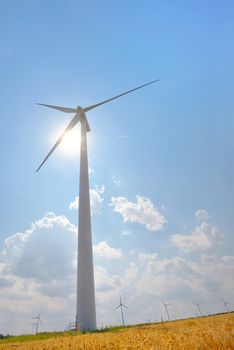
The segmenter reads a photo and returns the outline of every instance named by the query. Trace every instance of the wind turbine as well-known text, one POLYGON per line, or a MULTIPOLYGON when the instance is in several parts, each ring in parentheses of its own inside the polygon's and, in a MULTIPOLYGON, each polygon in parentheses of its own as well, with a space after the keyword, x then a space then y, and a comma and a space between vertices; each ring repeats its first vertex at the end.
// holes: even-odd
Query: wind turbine
POLYGON ((172 304, 168 303, 169 304, 162 303, 164 305, 166 314, 167 314, 168 320, 169 322, 170 320, 168 309, 168 306, 172 304))
POLYGON ((127 306, 123 304, 121 300, 121 295, 120 297, 120 301, 119 305, 115 308, 115 310, 119 308, 120 308, 121 312, 122 323, 124 327, 125 326, 123 312, 123 307, 127 308, 127 306))
POLYGON ((37 335, 39 327, 39 323, 42 323, 41 318, 40 319, 41 312, 35 317, 31 319, 34 320, 35 320, 36 331, 35 332, 37 335))
POLYGON ((228 303, 226 302, 222 299, 224 305, 228 313, 229 312, 230 312, 229 308, 228 307, 228 303))
POLYGON ((201 309, 200 308, 201 302, 197 303, 194 303, 194 305, 196 305, 199 311, 200 316, 202 317, 201 309))
POLYGON ((79 194, 79 204, 78 235, 77 286, 76 325, 80 327, 81 330, 92 330, 96 329, 96 314, 95 303, 94 280, 93 262, 92 241, 91 228, 90 205, 89 180, 88 169, 87 138, 87 133, 91 130, 85 113, 88 112, 95 108, 112 101, 120 97, 159 81, 158 79, 137 87, 101 102, 89 106, 84 108, 78 106, 75 108, 63 107, 39 103, 37 104, 67 113, 74 113, 75 115, 71 120, 57 141, 43 160, 36 171, 38 171, 61 142, 66 134, 79 122, 81 123, 80 171, 79 194))

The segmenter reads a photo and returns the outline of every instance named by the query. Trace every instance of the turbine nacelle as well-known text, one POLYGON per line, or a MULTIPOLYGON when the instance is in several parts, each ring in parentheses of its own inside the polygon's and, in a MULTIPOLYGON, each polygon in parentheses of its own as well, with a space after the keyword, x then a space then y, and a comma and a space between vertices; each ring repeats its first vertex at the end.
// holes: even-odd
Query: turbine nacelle
POLYGON ((160 80, 159 79, 152 81, 125 92, 96 104, 83 108, 81 106, 77 106, 77 108, 73 108, 60 106, 51 105, 39 103, 36 104, 51 108, 66 113, 74 113, 75 115, 66 128, 55 144, 47 155, 42 162, 36 171, 38 171, 53 152, 61 142, 66 134, 67 133, 80 121, 82 123, 80 124, 85 123, 86 127, 86 132, 89 132, 91 129, 85 114, 87 112, 102 105, 112 101, 120 97, 142 88, 146 86, 154 83, 160 80))
POLYGON ((82 107, 78 106, 77 107, 77 113, 78 121, 79 121, 82 123, 80 124, 85 123, 86 127, 86 132, 90 132, 91 130, 91 129, 86 116, 85 111, 82 107))

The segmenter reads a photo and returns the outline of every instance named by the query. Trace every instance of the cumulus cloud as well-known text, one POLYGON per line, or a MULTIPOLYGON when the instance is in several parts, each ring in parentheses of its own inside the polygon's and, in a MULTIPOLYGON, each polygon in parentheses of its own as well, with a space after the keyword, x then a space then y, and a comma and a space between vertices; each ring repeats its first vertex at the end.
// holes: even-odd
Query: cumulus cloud
POLYGON ((98 244, 93 246, 94 253, 101 257, 108 259, 118 259, 122 257, 122 253, 121 249, 117 249, 110 246, 108 244, 106 241, 102 241, 98 244))
POLYGON ((77 233, 77 228, 63 215, 58 216, 53 213, 46 213, 42 218, 32 223, 30 228, 24 232, 19 232, 12 235, 5 240, 0 255, 0 292, 1 296, 0 305, 1 310, 0 325, 3 332, 17 332, 21 332, 28 333, 31 329, 31 321, 28 325, 29 320, 43 308, 45 314, 47 312, 47 325, 48 329, 63 329, 68 321, 74 317, 73 305, 75 304, 76 271, 77 233), (63 320, 57 322, 54 316, 57 312, 62 312, 64 316, 63 320))
POLYGON ((203 209, 200 209, 196 211, 194 215, 195 215, 196 218, 200 221, 205 221, 207 220, 209 216, 208 217, 208 213, 207 211, 203 209))
POLYGON ((147 230, 152 231, 157 231, 161 229, 167 221, 165 217, 160 213, 154 205, 149 198, 143 197, 137 194, 136 199, 136 203, 128 201, 126 197, 111 197, 111 203, 114 207, 114 211, 118 213, 123 216, 124 222, 135 222, 141 224, 145 226, 147 230))
POLYGON ((155 261, 158 255, 157 253, 142 253, 142 252, 138 254, 139 260, 144 262, 147 261, 147 262, 150 261, 155 261))
MULTIPOLYGON (((213 255, 202 255, 196 262, 179 256, 173 256, 169 258, 160 258, 157 253, 150 253, 140 252, 138 255, 138 261, 130 263, 122 274, 115 277, 118 284, 113 288, 102 292, 102 311, 108 306, 112 309, 118 299, 118 293, 124 296, 126 304, 130 306, 127 314, 128 322, 142 322, 151 317, 156 320, 160 320, 162 315, 161 301, 171 301, 173 304, 171 308, 171 318, 188 317, 195 314, 193 301, 198 299, 203 301, 206 306, 204 313, 209 313, 222 311, 222 305, 218 303, 223 294, 228 300, 232 300, 232 288, 233 283, 232 276, 234 272, 234 257, 217 257, 213 255), (105 297, 108 296, 108 305, 105 297)), ((106 281, 107 285, 112 276, 105 271, 108 281, 106 281)), ((110 316, 107 308, 106 313, 106 321, 110 316)))
POLYGON ((123 280, 122 282, 124 287, 130 286, 129 285, 133 282, 134 282, 137 277, 139 272, 139 268, 137 264, 132 262, 131 262, 125 271, 123 276, 123 280))
POLYGON ((217 246, 222 243, 223 235, 218 229, 218 228, 213 225, 209 224, 203 221, 200 226, 196 227, 194 231, 189 235, 184 235, 176 234, 171 236, 170 240, 172 244, 176 246, 182 251, 187 253, 198 250, 203 251, 215 248, 217 246))
MULTIPOLYGON (((98 266, 100 265, 96 266, 95 267, 94 271, 95 279, 95 288, 96 292, 101 293, 108 293, 116 288, 117 288, 120 283, 120 277, 116 275, 112 275, 109 273, 108 273, 107 269, 102 266, 98 266)), ((102 300, 105 301, 105 298, 102 300)), ((100 294, 99 297, 101 297, 100 294)))
POLYGON ((146 267, 146 272, 150 274, 166 274, 171 272, 172 273, 179 269, 184 267, 186 263, 186 259, 176 256, 171 258, 159 259, 157 253, 140 253, 138 256, 140 262, 144 264, 147 268, 146 267))
POLYGON ((74 273, 73 259, 75 259, 75 250, 77 230, 69 221, 65 216, 57 216, 53 213, 47 213, 43 218, 32 224, 30 229, 22 233, 18 233, 14 234, 5 240, 1 257, 4 264, 4 271, 18 277, 31 278, 35 280, 44 281, 50 280, 52 278, 62 279, 74 273))
MULTIPOLYGON (((103 194, 105 190, 105 187, 103 186, 99 189, 90 189, 90 203, 91 215, 93 215, 100 214, 101 212, 102 205, 104 200, 101 196, 101 194, 103 194)), ((69 204, 69 209, 78 209, 79 203, 79 197, 76 197, 74 201, 69 204)))
MULTIPOLYGON (((193 301, 202 300, 207 309, 203 312, 218 312, 223 311, 223 306, 219 301, 223 298, 231 303, 233 292, 234 256, 229 256, 218 257, 213 254, 204 254, 199 257, 182 256, 161 257, 156 251, 150 252, 137 250, 134 254, 124 255, 121 250, 110 246, 105 240, 94 246, 94 253, 107 259, 102 260, 103 266, 95 266, 95 282, 97 310, 99 325, 113 324, 121 322, 120 314, 112 310, 117 303, 120 295, 129 307, 126 313, 126 319, 128 323, 145 322, 145 319, 160 320, 161 316, 160 301, 173 302, 170 311, 171 318, 195 315, 193 301), (118 264, 110 264, 110 259, 115 258, 118 264)), ((75 319, 76 287, 76 270, 77 230, 64 215, 58 216, 53 213, 48 213, 42 218, 34 222, 28 230, 11 235, 4 243, 0 256, 0 325, 2 333, 26 333, 31 331, 32 323, 31 318, 43 310, 43 331, 64 329, 67 324, 75 319)), ((202 232, 211 234, 212 229, 207 227, 208 223, 202 223, 199 227, 202 232)))
MULTIPOLYGON (((46 330, 53 329, 61 330, 71 321, 75 320, 76 278, 77 248, 77 229, 64 215, 58 216, 53 213, 47 213, 40 219, 31 224, 30 228, 24 232, 19 232, 10 236, 4 241, 3 248, 0 252, 0 307, 1 311, 0 320, 1 331, 5 333, 11 332, 25 333, 30 332, 32 325, 30 319, 42 309, 45 320, 43 324, 46 330)), ((120 277, 109 273, 104 267, 97 266, 95 269, 95 281, 97 296, 97 300, 104 302, 111 298, 112 294, 120 285, 120 277)), ((106 259, 119 259, 122 255, 122 250, 109 246, 107 242, 103 241, 93 247, 96 254, 106 259)))
POLYGON ((95 185, 95 189, 98 193, 103 194, 105 191, 105 186, 103 185, 100 187, 99 187, 95 185))
POLYGON ((145 294, 149 299, 151 294, 159 300, 162 299, 172 300, 179 299, 181 303, 188 301, 193 302, 198 297, 208 302, 216 300, 222 295, 228 295, 230 298, 232 294, 232 279, 231 277, 234 272, 234 260, 229 257, 226 262, 225 257, 217 257, 213 255, 202 255, 199 261, 193 261, 177 256, 165 259, 159 259, 158 257, 154 259, 145 259, 140 275, 138 275, 135 281, 137 295, 145 294))

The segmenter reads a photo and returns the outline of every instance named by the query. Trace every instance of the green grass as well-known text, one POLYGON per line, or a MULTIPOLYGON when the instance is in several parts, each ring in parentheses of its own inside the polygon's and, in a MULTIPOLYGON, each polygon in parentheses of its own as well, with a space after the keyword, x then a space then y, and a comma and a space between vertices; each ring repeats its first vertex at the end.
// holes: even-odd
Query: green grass
POLYGON ((12 343, 29 341, 40 340, 51 339, 49 338, 60 337, 75 336, 78 334, 95 333, 110 332, 114 332, 124 328, 126 328, 135 327, 132 325, 131 325, 123 327, 124 326, 111 326, 103 328, 88 332, 89 331, 71 331, 51 332, 43 332, 36 334, 23 335, 13 336, 8 336, 4 339, 0 339, 0 344, 5 343, 12 343))
MULTIPOLYGON (((109 332, 117 331, 125 327, 122 326, 109 326, 111 327, 107 327, 93 331, 89 332, 83 331, 71 331, 51 332, 43 332, 36 334, 21 335, 15 336, 8 336, 4 339, 0 339, 0 344, 5 343, 12 343, 29 341, 40 340, 51 339, 49 338, 60 337, 75 336, 78 334, 94 333, 109 332)), ((125 328, 129 327, 133 327, 131 326, 127 326, 125 328)))
MULTIPOLYGON (((116 332, 122 329, 135 328, 133 327, 139 326, 137 327, 145 326, 149 325, 149 323, 145 323, 145 324, 134 325, 118 326, 109 326, 92 331, 72 331, 50 332, 43 332, 36 334, 21 335, 15 336, 8 336, 4 339, 0 339, 0 344, 5 343, 15 343, 29 341, 40 340, 44 340, 57 337, 65 337, 69 336, 69 337, 78 335, 79 334, 95 333, 116 332)), ((151 325, 153 324, 152 322, 151 325)))
POLYGON ((77 332, 73 331, 68 331, 70 332, 44 332, 33 335, 31 334, 27 335, 11 336, 8 337, 3 339, 0 339, 0 344, 5 343, 10 343, 21 342, 37 340, 42 340, 57 337, 61 337, 72 336, 77 335, 77 332))
MULTIPOLYGON (((167 323, 170 323, 180 321, 178 320, 171 320, 173 321, 156 322, 139 324, 135 325, 117 326, 110 326, 103 328, 98 329, 94 331, 89 332, 81 331, 71 331, 49 332, 43 332, 36 334, 23 335, 15 336, 8 336, 4 339, 0 339, 0 344, 5 343, 13 343, 29 341, 40 340, 44 340, 52 338, 61 337, 68 337, 79 335, 77 334, 94 333, 115 332, 121 330, 121 329, 125 329, 137 327, 142 327, 155 325, 162 326, 165 328, 167 323)), ((196 318, 196 317, 189 318, 186 320, 192 320, 196 318)), ((201 318, 212 316, 216 316, 214 315, 208 315, 210 316, 205 316, 201 318)), ((219 313, 215 315, 223 314, 227 314, 225 313, 219 313)), ((233 311, 229 312, 233 314, 233 311)))

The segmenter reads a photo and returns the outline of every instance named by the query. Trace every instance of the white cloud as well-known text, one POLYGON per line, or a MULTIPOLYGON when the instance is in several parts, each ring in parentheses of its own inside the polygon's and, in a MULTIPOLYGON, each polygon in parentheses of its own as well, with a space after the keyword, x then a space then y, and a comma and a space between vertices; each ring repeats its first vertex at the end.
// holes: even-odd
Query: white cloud
POLYGON ((197 219, 201 221, 205 221, 207 220, 209 216, 207 211, 203 209, 200 209, 196 211, 195 214, 194 214, 197 219))
POLYGON ((139 272, 139 268, 137 264, 132 262, 131 262, 127 268, 124 273, 123 279, 123 283, 125 287, 131 284, 137 277, 139 272))
POLYGON ((10 332, 27 333, 31 331, 32 324, 30 320, 43 308, 43 314, 47 316, 44 325, 48 329, 63 329, 73 316, 73 307, 75 303, 76 267, 77 228, 69 222, 69 221, 64 215, 58 216, 53 213, 46 213, 44 217, 32 223, 30 228, 24 232, 19 232, 7 238, 4 242, 3 248, 0 254, 0 292, 1 296, 0 305, 1 312, 0 325, 2 332, 10 332), (58 315, 62 312, 64 317, 58 322, 58 315))
POLYGON ((90 200, 91 214, 93 215, 102 213, 101 212, 102 204, 104 200, 100 195, 100 193, 104 193, 102 192, 100 192, 98 193, 96 190, 92 189, 90 191, 90 200))
POLYGON ((142 253, 142 252, 138 254, 139 260, 144 262, 148 261, 146 262, 151 261, 155 261, 158 255, 157 253, 142 253))
POLYGON ((102 241, 98 244, 93 246, 94 253, 101 257, 108 259, 118 259, 122 257, 122 253, 121 249, 117 249, 109 246, 107 242, 106 241, 102 241))
MULTIPOLYGON (((77 228, 69 222, 65 216, 58 216, 53 213, 47 213, 44 217, 32 223, 30 228, 24 232, 14 234, 6 239, 2 250, 0 254, 0 306, 1 311, 0 320, 1 333, 27 333, 31 331, 32 325, 31 318, 43 309, 43 324, 44 330, 57 329, 55 330, 63 329, 71 321, 75 320, 76 277, 77 245, 77 228)), ((97 300, 104 302, 104 301, 112 296, 121 284, 118 276, 109 274, 105 268, 95 267, 95 281, 97 296, 97 300)), ((119 259, 122 255, 121 250, 111 247, 105 242, 100 242, 94 249, 96 253, 107 259, 119 259)))
POLYGON ((186 262, 184 258, 176 256, 171 258, 159 259, 157 253, 148 254, 144 253, 140 253, 138 256, 141 263, 142 261, 146 266, 146 272, 150 274, 166 274, 172 272, 172 273, 179 269, 179 268, 183 267, 186 262))
MULTIPOLYGON (((120 280, 118 276, 114 275, 110 275, 107 270, 107 269, 101 266, 95 266, 94 272, 95 276, 95 288, 96 292, 100 293, 108 293, 118 287, 120 283, 120 280)), ((105 303, 105 298, 103 300, 105 303)))
POLYGON ((4 264, 4 270, 9 273, 15 276, 32 279, 40 281, 47 281, 56 276, 57 279, 62 279, 74 273, 73 259, 75 259, 75 251, 73 247, 76 243, 77 229, 69 221, 65 216, 57 216, 53 213, 47 213, 43 218, 32 224, 30 229, 22 233, 16 233, 5 240, 1 257, 4 264))
MULTIPOLYGON (((169 258, 159 258, 158 253, 146 253, 140 252, 136 263, 131 262, 121 276, 118 276, 119 283, 111 293, 102 294, 105 301, 105 295, 108 295, 108 306, 112 300, 112 308, 118 300, 118 293, 124 296, 125 301, 129 308, 126 312, 126 317, 130 323, 143 322, 148 318, 160 320, 162 315, 161 301, 172 303, 170 314, 172 318, 188 317, 195 316, 194 301, 201 300, 204 304, 202 312, 205 314, 223 311, 223 308, 220 302, 222 296, 225 296, 228 301, 232 300, 233 289, 234 257, 216 257, 212 255, 204 255, 197 261, 192 261, 178 256, 174 256, 169 258)), ((106 309, 106 318, 107 322, 110 317, 110 313, 106 309)), ((106 306, 103 301, 102 307, 104 310, 106 306)), ((109 275, 108 279, 112 277, 109 275)))
POLYGON ((70 210, 73 209, 78 209, 79 203, 79 197, 76 197, 74 201, 69 204, 69 208, 70 210))
POLYGON ((122 236, 128 236, 132 235, 132 231, 130 230, 123 230, 121 233, 122 236))
POLYGON ((223 235, 218 229, 218 228, 213 225, 209 224, 205 222, 202 222, 201 225, 195 228, 191 235, 179 235, 181 234, 172 235, 170 239, 171 243, 176 246, 184 252, 187 253, 197 250, 206 251, 204 250, 212 249, 222 243, 223 235))
POLYGON ((166 299, 171 300, 179 299, 181 304, 188 299, 192 302, 197 299, 202 299, 208 302, 216 300, 223 295, 227 295, 231 299, 233 285, 233 281, 232 277, 234 272, 234 257, 217 257, 213 255, 202 255, 200 261, 191 261, 181 257, 175 256, 170 258, 160 259, 155 255, 155 260, 152 255, 148 258, 142 260, 139 254, 139 259, 144 264, 135 282, 136 286, 137 294, 142 295, 144 292, 148 298, 151 294, 158 300, 166 299))
MULTIPOLYGON (((103 186, 99 189, 90 189, 90 203, 91 215, 93 215, 100 214, 101 212, 102 205, 104 200, 101 196, 102 192, 103 194, 105 190, 105 187, 103 186)), ((69 208, 70 209, 78 209, 79 203, 79 197, 76 197, 74 201, 70 203, 69 208)))
POLYGON ((105 187, 103 184, 101 187, 95 186, 95 189, 98 193, 103 194, 105 191, 105 187))
MULTIPOLYGON (((108 242, 102 241, 94 247, 97 254, 107 258, 102 260, 104 266, 95 266, 95 285, 96 291, 97 313, 99 324, 117 324, 121 322, 120 313, 112 311, 121 296, 123 301, 129 307, 125 314, 127 323, 145 322, 146 319, 159 320, 162 314, 160 301, 172 302, 170 313, 171 317, 186 317, 195 315, 194 301, 203 301, 203 312, 213 313, 223 311, 222 297, 232 306, 234 263, 234 257, 230 256, 218 257, 210 254, 199 257, 187 258, 179 256, 165 257, 160 257, 157 251, 149 252, 136 250, 134 254, 122 254, 121 250, 109 246, 108 242), (110 264, 110 260, 114 255, 117 259, 110 264)), ((77 228, 64 216, 58 216, 53 213, 48 213, 42 218, 34 222, 29 229, 24 232, 14 234, 5 240, 3 249, 0 253, 0 327, 2 333, 29 333, 32 328, 31 318, 38 314, 42 308, 43 331, 64 329, 67 324, 75 319, 77 228)), ((212 229, 202 229, 206 232, 212 229)))
POLYGON ((117 212, 123 216, 124 222, 135 222, 140 224, 145 225, 146 229, 150 231, 157 231, 161 229, 167 221, 164 216, 160 213, 154 205, 149 198, 143 197, 137 194, 136 199, 136 203, 128 201, 126 197, 112 197, 111 202, 114 207, 114 211, 117 212))
POLYGON ((89 176, 92 176, 95 172, 92 168, 88 168, 88 172, 89 176))

